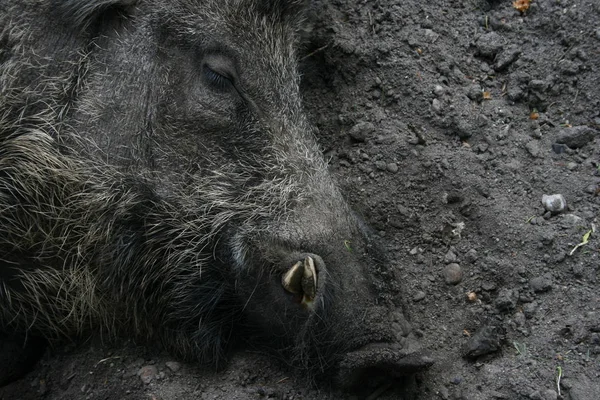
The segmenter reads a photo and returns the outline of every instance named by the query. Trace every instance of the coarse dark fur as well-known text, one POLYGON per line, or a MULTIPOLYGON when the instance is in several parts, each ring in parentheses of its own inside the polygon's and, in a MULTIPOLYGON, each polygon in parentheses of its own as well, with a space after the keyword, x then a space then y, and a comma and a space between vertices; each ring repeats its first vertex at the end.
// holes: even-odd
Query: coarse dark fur
POLYGON ((304 1, 267 0, 87 1, 1 1, 0 13, 0 332, 19 332, 52 340, 83 335, 97 329, 110 336, 126 334, 159 339, 179 357, 218 364, 223 360, 230 342, 243 330, 267 333, 297 366, 320 371, 328 369, 341 353, 372 342, 392 342, 398 335, 388 328, 388 308, 393 309, 392 295, 374 293, 370 273, 384 268, 374 259, 366 229, 348 208, 329 174, 301 106, 296 51, 304 27, 304 1), (281 286, 281 274, 308 255, 316 255, 319 260, 319 302, 314 311, 304 310, 281 286))

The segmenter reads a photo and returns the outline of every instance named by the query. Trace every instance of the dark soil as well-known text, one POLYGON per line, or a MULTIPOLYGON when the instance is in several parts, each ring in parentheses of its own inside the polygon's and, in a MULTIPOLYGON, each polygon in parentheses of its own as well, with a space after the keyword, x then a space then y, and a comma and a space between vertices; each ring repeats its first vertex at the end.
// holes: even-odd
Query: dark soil
POLYGON ((527 12, 516 11, 510 0, 435 0, 426 2, 391 0, 335 0, 315 4, 315 26, 303 59, 306 104, 334 173, 353 204, 379 232, 402 279, 415 333, 436 358, 436 365, 412 381, 379 387, 366 384, 352 393, 339 393, 322 382, 315 384, 295 375, 274 359, 248 349, 236 353, 224 371, 210 371, 195 365, 164 364, 174 360, 158 348, 140 347, 131 342, 109 345, 97 340, 48 351, 33 373, 0 390, 0 399, 363 399, 551 399, 600 400, 600 220, 600 2, 593 0, 534 0, 527 12), (561 194, 567 202, 565 210, 546 211, 541 196, 561 194), (587 243, 573 250, 590 231, 587 243))

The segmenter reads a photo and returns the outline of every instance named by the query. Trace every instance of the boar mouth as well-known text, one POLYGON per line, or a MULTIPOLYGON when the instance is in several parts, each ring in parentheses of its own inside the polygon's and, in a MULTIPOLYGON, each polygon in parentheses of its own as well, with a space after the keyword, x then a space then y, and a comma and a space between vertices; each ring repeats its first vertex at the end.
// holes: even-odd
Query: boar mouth
POLYGON ((341 359, 338 365, 338 369, 336 377, 337 384, 341 387, 347 389, 351 389, 367 381, 371 378, 378 379, 385 378, 392 379, 412 375, 426 369, 432 365, 434 361, 426 352, 409 348, 400 344, 388 343, 372 343, 355 350, 348 353, 341 359))

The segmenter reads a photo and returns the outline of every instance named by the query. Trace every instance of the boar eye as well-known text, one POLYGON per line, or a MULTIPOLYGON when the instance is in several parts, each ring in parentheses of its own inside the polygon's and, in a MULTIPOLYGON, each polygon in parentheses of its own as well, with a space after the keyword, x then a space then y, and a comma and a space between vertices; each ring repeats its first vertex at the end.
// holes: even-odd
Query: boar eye
POLYGON ((207 82, 216 89, 223 90, 229 87, 233 83, 231 79, 224 75, 214 70, 205 64, 203 67, 203 74, 207 82))

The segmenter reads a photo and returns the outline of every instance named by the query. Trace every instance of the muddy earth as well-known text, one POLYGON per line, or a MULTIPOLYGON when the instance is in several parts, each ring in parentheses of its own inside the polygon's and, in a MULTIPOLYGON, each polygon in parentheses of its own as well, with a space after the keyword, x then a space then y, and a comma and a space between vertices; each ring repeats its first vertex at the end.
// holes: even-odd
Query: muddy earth
POLYGON ((437 0, 425 2, 390 0, 333 0, 314 4, 315 25, 302 57, 305 103, 333 172, 354 207, 375 227, 400 277, 415 333, 437 361, 430 370, 411 379, 390 383, 374 378, 350 393, 304 379, 259 349, 240 348, 223 371, 206 370, 197 365, 180 363, 158 346, 143 345, 125 337, 119 343, 105 343, 100 337, 49 350, 31 374, 0 390, 0 399, 339 399, 553 399, 600 400, 600 2, 593 0, 534 0, 526 11, 518 11, 510 0, 437 0))

